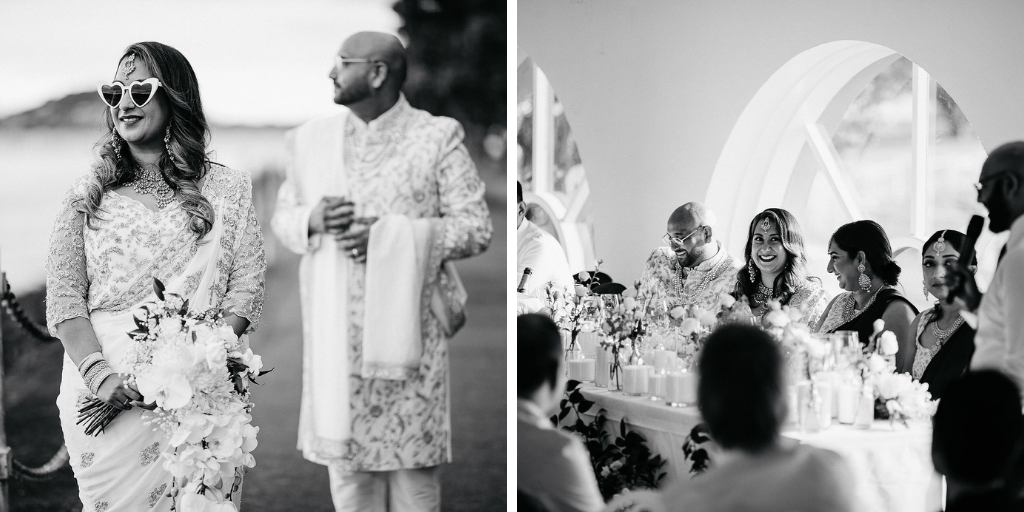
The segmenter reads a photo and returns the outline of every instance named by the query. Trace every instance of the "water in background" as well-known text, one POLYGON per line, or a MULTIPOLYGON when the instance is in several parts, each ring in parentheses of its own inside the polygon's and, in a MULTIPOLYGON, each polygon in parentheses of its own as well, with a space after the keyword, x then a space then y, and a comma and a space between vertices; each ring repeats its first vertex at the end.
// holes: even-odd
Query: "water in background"
MULTIPOLYGON (((101 133, 93 130, 58 128, 39 128, 24 130, 0 130, 0 268, 5 272, 14 293, 25 292, 41 286, 45 283, 44 270, 49 236, 60 204, 75 180, 86 173, 93 158, 93 146, 101 133)), ((274 128, 219 127, 213 129, 210 148, 214 153, 211 159, 229 167, 249 171, 255 179, 269 173, 280 173, 285 166, 284 129, 274 128)))

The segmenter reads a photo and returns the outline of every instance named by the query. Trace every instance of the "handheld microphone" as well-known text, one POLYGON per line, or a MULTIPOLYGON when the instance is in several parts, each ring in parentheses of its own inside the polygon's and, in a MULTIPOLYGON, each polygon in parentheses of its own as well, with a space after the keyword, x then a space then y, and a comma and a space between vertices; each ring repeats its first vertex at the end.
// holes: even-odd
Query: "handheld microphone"
POLYGON ((958 261, 959 265, 964 268, 968 267, 973 259, 975 254, 975 246, 983 228, 984 222, 984 217, 977 215, 973 215, 970 220, 966 233, 965 239, 963 244, 959 251, 960 255, 958 261))

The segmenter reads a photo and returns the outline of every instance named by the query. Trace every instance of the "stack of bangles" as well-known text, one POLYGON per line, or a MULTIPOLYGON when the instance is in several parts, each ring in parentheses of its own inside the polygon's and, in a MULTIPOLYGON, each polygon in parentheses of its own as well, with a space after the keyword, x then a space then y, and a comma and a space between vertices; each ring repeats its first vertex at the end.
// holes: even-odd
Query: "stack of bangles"
POLYGON ((113 373, 113 372, 107 361, 100 352, 94 352, 85 357, 78 366, 79 371, 82 376, 86 386, 94 395, 97 395, 99 387, 106 378, 113 373))

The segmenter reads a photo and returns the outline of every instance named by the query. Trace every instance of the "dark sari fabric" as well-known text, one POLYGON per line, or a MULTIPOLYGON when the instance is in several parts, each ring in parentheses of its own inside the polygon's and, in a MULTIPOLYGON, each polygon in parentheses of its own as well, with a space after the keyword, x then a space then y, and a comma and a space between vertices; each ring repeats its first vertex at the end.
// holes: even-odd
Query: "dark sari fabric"
POLYGON ((873 323, 877 320, 881 318, 889 304, 895 301, 901 301, 907 304, 911 309, 915 316, 919 313, 912 303, 908 300, 898 291, 892 288, 886 288, 877 292, 876 300, 868 308, 868 309, 853 319, 837 327, 834 331, 846 330, 857 331, 862 346, 868 346, 870 337, 873 333, 873 323))
POLYGON ((920 382, 929 384, 929 391, 934 399, 940 399, 947 386, 965 373, 972 357, 975 347, 974 342, 975 330, 964 323, 945 343, 931 360, 920 378, 920 382))

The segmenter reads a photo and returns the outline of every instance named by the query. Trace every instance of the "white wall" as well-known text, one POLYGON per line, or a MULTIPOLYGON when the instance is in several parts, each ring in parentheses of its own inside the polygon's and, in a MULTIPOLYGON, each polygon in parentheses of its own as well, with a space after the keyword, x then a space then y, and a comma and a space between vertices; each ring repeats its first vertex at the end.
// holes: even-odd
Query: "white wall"
MULTIPOLYGON (((972 124, 988 151, 1009 140, 1024 138, 1024 68, 1018 60, 1024 48, 1024 2, 994 1, 981 3, 927 0, 824 2, 818 0, 742 1, 648 0, 639 3, 616 0, 520 0, 518 4, 518 44, 545 72, 565 109, 587 171, 594 205, 596 250, 609 274, 625 284, 638 277, 649 251, 660 242, 668 214, 683 202, 705 199, 712 171, 740 113, 765 81, 793 56, 823 43, 839 40, 863 40, 892 48, 927 70, 952 96, 972 124)), ((736 255, 743 247, 729 247, 736 255)))

